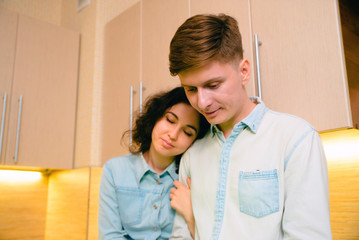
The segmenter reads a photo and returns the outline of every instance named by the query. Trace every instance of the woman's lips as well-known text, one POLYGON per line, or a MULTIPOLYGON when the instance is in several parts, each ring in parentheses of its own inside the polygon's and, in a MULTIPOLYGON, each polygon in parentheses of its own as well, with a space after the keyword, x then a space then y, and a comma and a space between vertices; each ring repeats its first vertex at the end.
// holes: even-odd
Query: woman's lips
POLYGON ((163 146, 166 148, 173 148, 174 146, 168 141, 164 139, 162 139, 163 146))

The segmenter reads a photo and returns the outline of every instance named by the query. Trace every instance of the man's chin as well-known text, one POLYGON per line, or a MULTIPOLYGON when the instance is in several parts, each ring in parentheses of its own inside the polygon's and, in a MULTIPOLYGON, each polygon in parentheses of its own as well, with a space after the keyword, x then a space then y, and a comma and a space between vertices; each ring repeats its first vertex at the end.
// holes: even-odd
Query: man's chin
POLYGON ((219 119, 217 118, 219 117, 212 118, 206 117, 206 120, 212 125, 216 125, 221 123, 219 119))
POLYGON ((221 122, 220 118, 220 114, 219 110, 216 111, 210 114, 203 114, 206 119, 209 123, 213 125, 218 124, 222 123, 221 122))

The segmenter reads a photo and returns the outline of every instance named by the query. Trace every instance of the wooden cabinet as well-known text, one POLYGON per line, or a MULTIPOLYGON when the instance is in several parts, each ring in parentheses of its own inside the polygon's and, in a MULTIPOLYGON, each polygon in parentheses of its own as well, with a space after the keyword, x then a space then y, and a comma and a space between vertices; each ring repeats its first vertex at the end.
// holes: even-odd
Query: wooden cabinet
POLYGON ((309 0, 297 1, 274 0, 270 1, 250 0, 251 6, 251 18, 253 35, 258 33, 258 38, 262 43, 259 47, 259 56, 262 91, 262 98, 266 105, 271 109, 296 115, 302 117, 310 123, 319 131, 329 130, 352 127, 352 123, 343 50, 339 16, 337 0, 323 0, 313 1, 309 0))
POLYGON ((178 77, 171 77, 169 70, 169 61, 168 59, 170 42, 177 29, 189 16, 189 10, 188 1, 168 0, 146 0, 142 2, 142 48, 142 70, 141 79, 145 88, 143 100, 148 96, 161 90, 166 90, 174 87, 180 85, 180 81, 178 77))
POLYGON ((79 33, 28 17, 0 10, 1 21, 0 25, 6 25, 8 34, 3 34, 7 39, 1 39, 0 54, 1 62, 6 64, 0 66, 0 81, 2 98, 1 105, 4 110, 1 115, 4 125, 2 133, 3 138, 2 145, 1 164, 12 166, 26 166, 46 168, 72 168, 74 151, 77 90, 79 43, 79 33))
POLYGON ((352 123, 343 51, 337 0, 301 1, 294 1, 276 0, 270 1, 252 0, 248 1, 244 0, 236 1, 232 0, 220 1, 191 0, 191 15, 202 13, 226 13, 236 18, 239 23, 244 49, 244 57, 248 59, 252 65, 252 80, 247 86, 248 95, 259 95, 257 81, 258 77, 257 68, 260 76, 261 96, 265 104, 272 110, 293 114, 303 118, 313 125, 319 131, 329 130, 352 127, 352 123), (259 40, 258 52, 259 69, 256 62, 255 34, 259 40))
POLYGON ((9 100, 13 75, 14 64, 16 45, 16 37, 18 20, 18 16, 16 13, 0 9, 0 36, 1 34, 0 43, 0 108, 0 159, 0 163, 4 165, 5 155, 5 129, 8 125, 8 114, 5 114, 8 112, 9 100))
POLYGON ((105 46, 103 97, 103 119, 102 156, 103 162, 114 156, 123 155, 129 152, 127 144, 122 144, 126 141, 121 141, 123 133, 130 129, 130 114, 133 114, 133 100, 140 94, 134 92, 138 87, 140 80, 140 27, 140 19, 141 5, 138 3, 114 19, 106 25, 105 34, 105 46))
POLYGON ((162 90, 167 90, 180 84, 179 79, 171 76, 168 67, 168 58, 170 41, 179 25, 189 16, 188 1, 168 0, 147 0, 139 2, 115 18, 106 25, 105 34, 105 46, 103 102, 102 151, 102 163, 113 157, 129 153, 128 147, 129 143, 129 139, 121 141, 123 133, 131 128, 131 114, 134 118, 139 111, 142 103, 149 96, 162 90))

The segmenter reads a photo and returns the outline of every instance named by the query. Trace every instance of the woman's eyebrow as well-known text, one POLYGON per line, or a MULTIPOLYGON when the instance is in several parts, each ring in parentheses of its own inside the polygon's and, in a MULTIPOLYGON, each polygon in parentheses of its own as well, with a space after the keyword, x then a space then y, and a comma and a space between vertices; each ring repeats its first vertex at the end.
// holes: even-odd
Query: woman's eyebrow
POLYGON ((174 113, 169 111, 166 113, 168 113, 172 115, 177 119, 178 119, 178 116, 174 113))

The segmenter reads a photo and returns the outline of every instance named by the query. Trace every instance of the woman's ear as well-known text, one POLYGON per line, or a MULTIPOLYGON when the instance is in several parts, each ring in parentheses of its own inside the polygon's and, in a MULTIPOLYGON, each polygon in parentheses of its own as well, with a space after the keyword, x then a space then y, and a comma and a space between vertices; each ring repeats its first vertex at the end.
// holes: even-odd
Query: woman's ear
POLYGON ((240 61, 240 65, 239 67, 241 72, 242 80, 242 85, 246 85, 249 82, 250 78, 250 64, 248 60, 247 59, 243 59, 240 61))

